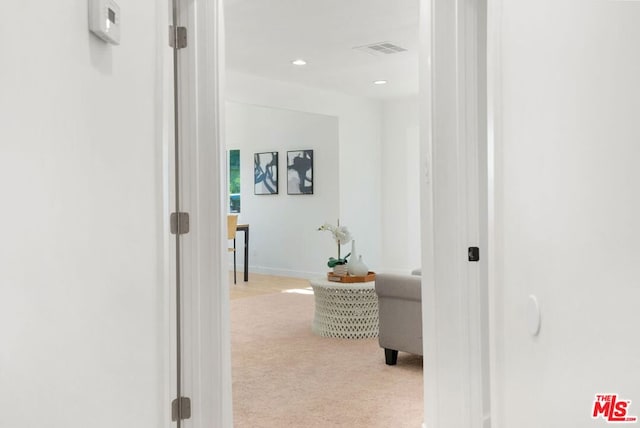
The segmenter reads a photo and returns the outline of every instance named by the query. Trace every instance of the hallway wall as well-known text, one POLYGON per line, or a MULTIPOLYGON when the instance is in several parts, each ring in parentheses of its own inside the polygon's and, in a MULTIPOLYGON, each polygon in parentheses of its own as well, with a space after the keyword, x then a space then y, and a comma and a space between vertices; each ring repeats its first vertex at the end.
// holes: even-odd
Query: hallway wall
MULTIPOLYGON (((338 118, 335 117, 240 103, 226 102, 226 134, 228 146, 240 150, 241 176, 241 209, 239 221, 250 225, 250 250, 249 259, 252 272, 291 276, 311 277, 324 274, 328 257, 337 257, 337 250, 330 233, 317 231, 318 227, 326 222, 335 223, 339 215, 339 181, 335 167, 338 163, 338 118), (313 170, 314 188, 313 195, 289 195, 287 188, 287 150, 313 150, 313 170), (254 195, 254 153, 278 151, 278 194, 268 195, 254 195)), ((238 264, 244 265, 243 242, 244 236, 242 232, 237 234, 238 264)))
MULTIPOLYGON (((282 82, 230 71, 227 75, 227 100, 235 102, 338 117, 338 132, 339 140, 337 165, 317 174, 332 174, 331 182, 337 177, 339 188, 334 189, 339 195, 339 210, 340 222, 348 227, 357 241, 358 253, 363 255, 365 261, 373 270, 381 264, 382 243, 381 192, 382 178, 380 170, 381 155, 382 109, 381 102, 359 97, 282 82)), ((314 231, 314 242, 304 242, 305 246, 332 243, 331 237, 314 231)), ((318 261, 318 273, 322 273, 326 270, 325 257, 318 261)), ((325 221, 335 224, 337 218, 327 218, 325 221)), ((326 254, 327 260, 334 253, 326 254)), ((287 270, 283 270, 281 274, 287 274, 287 270)))
POLYGON ((420 163, 418 101, 416 96, 397 99, 387 100, 383 104, 381 170, 383 179, 381 212, 382 216, 382 239, 384 243, 382 250, 382 259, 380 270, 405 274, 421 266, 421 254, 420 195, 420 163))
POLYGON ((164 25, 161 34, 158 22, 167 22, 166 5, 149 0, 117 0, 123 12, 121 46, 109 46, 89 33, 87 26, 87 1, 70 0, 49 2, 27 0, 1 2, 0 14, 4 17, 0 32, 4 47, 0 70, 0 192, 3 202, 0 223, 4 225, 0 255, 0 394, 3 427, 94 428, 122 426, 161 427, 169 420, 166 381, 169 363, 162 358, 168 347, 162 267, 162 146, 159 48, 167 45, 164 25))
POLYGON ((528 428, 606 426, 606 414, 593 414, 596 395, 618 394, 618 402, 630 400, 626 416, 640 417, 640 344, 637 340, 640 263, 640 201, 638 194, 640 147, 640 86, 637 79, 640 74, 640 3, 620 1, 543 0, 535 2, 503 0, 499 20, 495 20, 489 34, 499 35, 491 49, 501 55, 491 59, 495 88, 496 145, 491 152, 495 153, 493 225, 495 257, 491 276, 494 289, 492 314, 495 340, 495 412, 491 426, 528 428), (531 334, 533 313, 530 296, 538 298, 541 317, 539 335, 531 334))
MULTIPOLYGON (((377 271, 407 273, 421 264, 420 225, 418 98, 413 96, 382 101, 366 99, 247 75, 231 71, 228 75, 227 98, 232 101, 227 104, 227 149, 241 148, 243 204, 249 203, 240 214, 240 222, 253 222, 256 215, 255 210, 265 203, 271 206, 273 199, 287 199, 285 181, 281 182, 280 195, 265 198, 253 196, 252 165, 254 152, 270 150, 279 144, 267 135, 259 138, 260 130, 247 141, 239 141, 237 136, 249 133, 238 113, 246 109, 283 110, 291 114, 306 112, 337 117, 339 140, 334 163, 317 170, 319 183, 331 186, 339 197, 334 215, 325 214, 327 207, 318 212, 325 220, 334 224, 339 214, 342 225, 347 225, 356 238, 358 251, 368 266, 377 271), (261 201, 258 206, 252 201, 261 201)), ((269 244, 269 240, 257 233, 252 235, 250 247, 263 254, 255 254, 250 266, 255 272, 300 276, 323 274, 325 258, 336 252, 329 237, 309 232, 309 226, 299 233, 306 248, 304 262, 299 258, 284 260, 280 252, 269 244)), ((287 209, 279 214, 285 217, 296 215, 296 210, 287 209)), ((296 248, 299 243, 283 245, 296 248)), ((304 142, 304 134, 300 134, 299 141, 304 142)), ((350 250, 350 246, 344 246, 345 253, 350 250)), ((287 151, 281 151, 280 156, 285 156, 287 151)), ((286 165, 281 157, 281 168, 286 165)), ((240 253, 239 264, 244 263, 240 253)))

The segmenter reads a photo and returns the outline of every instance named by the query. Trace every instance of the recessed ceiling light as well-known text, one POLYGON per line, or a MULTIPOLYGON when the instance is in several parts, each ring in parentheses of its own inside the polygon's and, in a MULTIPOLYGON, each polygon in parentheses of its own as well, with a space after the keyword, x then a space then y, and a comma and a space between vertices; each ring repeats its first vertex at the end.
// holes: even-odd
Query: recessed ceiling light
POLYGON ((378 85, 382 85, 387 84, 387 80, 377 80, 373 82, 373 84, 378 85))
POLYGON ((301 59, 297 59, 293 61, 292 62, 293 65, 302 66, 307 64, 307 62, 305 60, 301 59))

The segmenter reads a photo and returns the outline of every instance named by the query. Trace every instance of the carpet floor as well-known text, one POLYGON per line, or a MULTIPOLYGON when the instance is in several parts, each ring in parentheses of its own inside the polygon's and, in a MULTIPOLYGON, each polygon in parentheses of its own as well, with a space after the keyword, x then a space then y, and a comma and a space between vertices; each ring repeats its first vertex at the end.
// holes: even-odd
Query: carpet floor
POLYGON ((240 428, 286 427, 295 428, 335 427, 366 428, 380 427, 419 428, 423 421, 423 402, 422 357, 400 353, 396 367, 384 364, 384 351, 378 346, 377 339, 353 340, 325 338, 314 335, 311 330, 314 307, 313 294, 278 293, 235 300, 231 302, 232 338, 232 360, 234 427, 240 428))

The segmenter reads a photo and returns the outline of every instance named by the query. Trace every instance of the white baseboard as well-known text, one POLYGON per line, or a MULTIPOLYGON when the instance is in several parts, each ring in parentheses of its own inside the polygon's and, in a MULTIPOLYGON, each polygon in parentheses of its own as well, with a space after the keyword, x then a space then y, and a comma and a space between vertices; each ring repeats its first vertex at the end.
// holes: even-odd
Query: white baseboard
MULTIPOLYGON (((317 272, 283 269, 260 266, 249 266, 249 272, 251 273, 300 278, 310 278, 325 277, 327 271, 317 272)), ((376 273, 386 273, 404 275, 410 275, 412 269, 382 268, 376 271, 376 273)), ((244 268, 243 264, 237 264, 237 272, 243 272, 244 268)), ((229 266, 229 270, 233 270, 233 265, 232 262, 229 266)))
MULTIPOLYGON (((307 279, 310 278, 325 277, 326 272, 316 272, 293 270, 282 269, 258 266, 249 266, 249 274, 253 273, 269 275, 290 277, 307 279)), ((241 273, 244 270, 244 266, 238 263, 237 268, 237 272, 241 273)), ((233 270, 233 266, 232 263, 229 267, 230 270, 233 270)))

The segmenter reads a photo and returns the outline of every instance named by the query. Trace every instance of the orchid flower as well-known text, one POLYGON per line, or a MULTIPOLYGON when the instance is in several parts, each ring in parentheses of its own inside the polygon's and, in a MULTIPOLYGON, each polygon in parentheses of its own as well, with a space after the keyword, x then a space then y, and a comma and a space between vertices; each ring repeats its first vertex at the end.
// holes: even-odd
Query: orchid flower
POLYGON ((328 223, 324 224, 318 228, 318 231, 330 231, 338 247, 338 259, 331 257, 329 263, 330 267, 334 267, 330 264, 346 264, 348 255, 343 259, 340 258, 340 249, 341 245, 349 243, 352 239, 352 237, 346 226, 340 226, 338 220, 338 227, 328 223))

